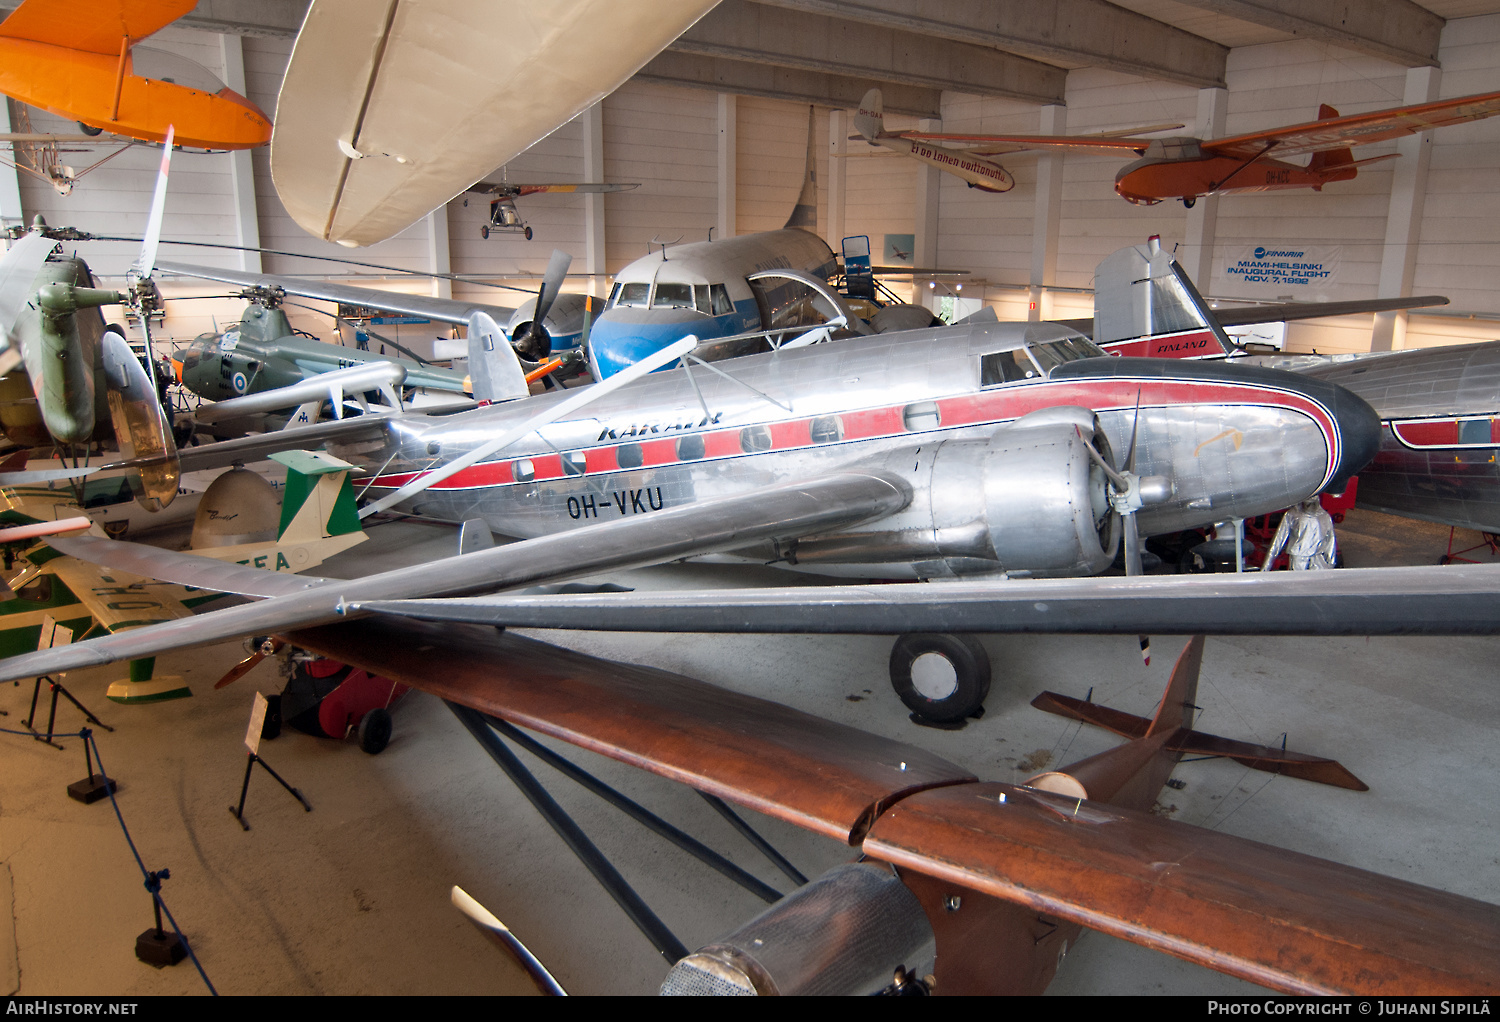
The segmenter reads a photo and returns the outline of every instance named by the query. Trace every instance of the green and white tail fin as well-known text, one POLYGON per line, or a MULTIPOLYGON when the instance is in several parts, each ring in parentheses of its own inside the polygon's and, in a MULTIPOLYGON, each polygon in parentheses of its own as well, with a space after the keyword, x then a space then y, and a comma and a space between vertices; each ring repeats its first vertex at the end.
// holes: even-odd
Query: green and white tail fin
POLYGON ((270 458, 288 469, 277 543, 300 543, 361 532, 352 485, 349 479, 350 464, 324 453, 290 451, 271 454, 270 458))

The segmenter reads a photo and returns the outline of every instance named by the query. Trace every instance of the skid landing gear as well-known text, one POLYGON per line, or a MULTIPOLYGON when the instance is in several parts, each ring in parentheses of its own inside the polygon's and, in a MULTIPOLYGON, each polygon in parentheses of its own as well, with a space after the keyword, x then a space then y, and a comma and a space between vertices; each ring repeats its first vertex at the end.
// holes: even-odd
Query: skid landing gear
POLYGON ((896 693, 918 721, 944 725, 961 723, 966 718, 980 715, 991 685, 991 669, 987 650, 975 639, 966 635, 920 633, 901 636, 894 645, 890 661, 891 682, 896 693))

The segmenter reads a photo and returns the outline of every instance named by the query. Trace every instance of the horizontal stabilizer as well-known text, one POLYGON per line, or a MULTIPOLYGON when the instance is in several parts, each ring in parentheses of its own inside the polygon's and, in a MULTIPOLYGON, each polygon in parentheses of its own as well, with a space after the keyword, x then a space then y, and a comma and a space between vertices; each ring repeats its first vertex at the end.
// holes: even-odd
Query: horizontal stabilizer
MULTIPOLYGON (((1370 790, 1364 783, 1335 760, 1220 737, 1197 731, 1187 731, 1169 744, 1169 748, 1186 755, 1226 757, 1251 768, 1358 791, 1370 790)), ((1146 735, 1151 720, 1107 707, 1047 691, 1040 694, 1032 702, 1033 706, 1044 711, 1101 727, 1123 737, 1134 740, 1146 735)))

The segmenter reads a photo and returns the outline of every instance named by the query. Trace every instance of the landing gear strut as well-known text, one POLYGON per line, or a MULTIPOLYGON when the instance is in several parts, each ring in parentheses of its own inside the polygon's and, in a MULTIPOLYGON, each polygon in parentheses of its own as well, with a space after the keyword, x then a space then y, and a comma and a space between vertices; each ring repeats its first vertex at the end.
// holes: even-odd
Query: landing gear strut
POLYGON ((890 661, 890 674, 893 687, 905 705, 921 718, 938 723, 955 723, 980 711, 990 688, 991 671, 988 653, 976 639, 965 635, 939 634, 910 634, 899 637, 893 648, 890 661))

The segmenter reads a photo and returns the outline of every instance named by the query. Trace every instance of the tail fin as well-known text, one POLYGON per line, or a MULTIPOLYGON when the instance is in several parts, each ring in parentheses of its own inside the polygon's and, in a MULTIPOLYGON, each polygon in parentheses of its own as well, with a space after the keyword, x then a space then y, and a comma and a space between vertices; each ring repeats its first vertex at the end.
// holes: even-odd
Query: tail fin
POLYGON ((1204 635, 1195 635, 1180 655, 1175 665, 1166 690, 1146 734, 1147 738, 1165 732, 1170 733, 1178 729, 1191 730, 1193 722, 1193 712, 1204 647, 1204 635))
POLYGON ((885 134, 883 122, 883 102, 882 93, 879 88, 872 88, 863 96, 853 121, 855 129, 867 140, 873 141, 885 134))
POLYGON ((788 228, 801 228, 815 232, 817 228, 817 208, 818 200, 816 178, 816 151, 815 147, 816 115, 815 107, 809 106, 809 114, 804 182, 796 204, 788 220, 784 226, 788 228))
POLYGON ((349 479, 350 464, 326 454, 301 451, 289 451, 272 454, 270 458, 288 468, 278 539, 282 543, 301 542, 361 532, 352 486, 349 479))
POLYGON ((1155 357, 1186 357, 1223 356, 1236 350, 1188 277, 1172 257, 1160 247, 1159 237, 1151 236, 1146 247, 1132 246, 1115 252, 1100 263, 1096 269, 1094 341, 1114 354, 1155 357))
POLYGON ((1355 163, 1351 148, 1345 147, 1339 149, 1325 150, 1314 153, 1310 159, 1307 170, 1331 180, 1342 180, 1343 178, 1334 176, 1343 173, 1353 178, 1355 163))
POLYGON ((471 393, 477 400, 498 402, 526 396, 529 392, 520 363, 513 348, 496 322, 488 314, 477 310, 470 314, 467 327, 469 383, 471 393))

